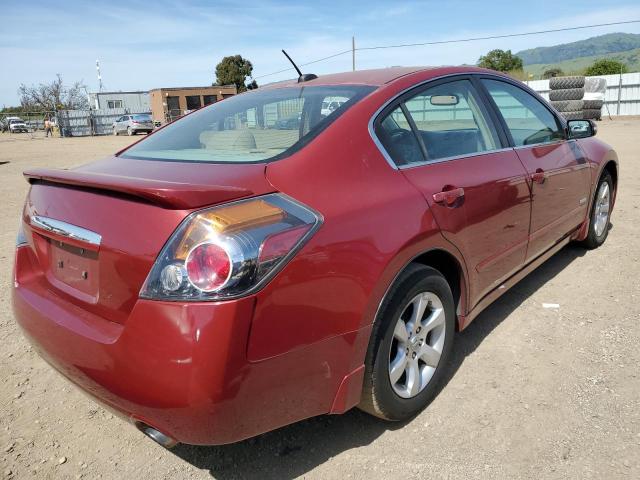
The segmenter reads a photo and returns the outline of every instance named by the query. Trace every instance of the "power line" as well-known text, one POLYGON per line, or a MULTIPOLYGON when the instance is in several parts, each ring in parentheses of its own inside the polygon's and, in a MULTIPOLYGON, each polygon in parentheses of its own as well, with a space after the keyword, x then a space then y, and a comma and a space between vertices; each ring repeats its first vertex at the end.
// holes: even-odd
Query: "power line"
MULTIPOLYGON (((347 50, 343 51, 318 59, 305 63, 300 64, 299 66, 305 66, 316 63, 336 57, 352 52, 352 48, 347 50)), ((275 72, 254 77, 252 78, 257 79, 289 71, 293 69, 293 66, 285 69, 275 72)))
MULTIPOLYGON (((305 66, 320 62, 356 51, 372 50, 397 48, 421 46, 468 42, 486 40, 526 36, 577 30, 601 27, 640 23, 640 20, 624 21, 596 24, 545 30, 510 34, 466 38, 462 39, 446 40, 404 44, 361 47, 346 50, 321 58, 301 64, 299 66, 305 66)), ((256 79, 262 78, 290 71, 291 67, 271 73, 253 77, 256 79)))
POLYGON ((432 45, 451 43, 458 43, 485 40, 507 38, 541 34, 575 30, 599 27, 636 23, 640 23, 640 20, 632 20, 630 21, 626 21, 597 24, 583 26, 571 27, 529 32, 509 34, 480 37, 452 40, 435 41, 419 43, 403 44, 383 46, 363 47, 356 50, 369 50, 395 48, 432 45))

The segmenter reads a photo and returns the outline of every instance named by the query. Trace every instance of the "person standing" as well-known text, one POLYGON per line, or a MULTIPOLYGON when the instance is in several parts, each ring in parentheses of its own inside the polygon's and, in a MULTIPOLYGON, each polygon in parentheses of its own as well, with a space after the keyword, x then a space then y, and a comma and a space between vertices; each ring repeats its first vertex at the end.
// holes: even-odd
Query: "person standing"
POLYGON ((49 135, 53 136, 52 128, 52 124, 49 118, 47 117, 44 122, 45 134, 46 137, 50 136, 49 135))

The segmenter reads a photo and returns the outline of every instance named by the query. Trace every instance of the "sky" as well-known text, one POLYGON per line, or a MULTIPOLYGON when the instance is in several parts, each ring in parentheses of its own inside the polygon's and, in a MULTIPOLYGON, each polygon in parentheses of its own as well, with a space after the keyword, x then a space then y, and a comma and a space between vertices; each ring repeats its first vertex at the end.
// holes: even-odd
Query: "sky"
MULTIPOLYGON (((67 85, 82 80, 90 92, 98 90, 95 62, 99 58, 105 91, 148 90, 154 88, 210 85, 215 79, 215 66, 224 56, 239 54, 253 62, 254 76, 259 84, 295 77, 293 69, 273 76, 268 74, 290 67, 280 50, 284 48, 300 64, 350 49, 352 35, 358 47, 424 42, 515 33, 640 19, 640 1, 581 1, 538 0, 534 2, 492 0, 380 1, 324 1, 294 2, 281 0, 201 1, 130 0, 126 1, 50 1, 30 0, 26 2, 3 1, 0 10, 0 106, 19 105, 17 86, 51 82, 60 73, 67 85)), ((574 41, 611 32, 640 33, 640 23, 625 25, 494 40, 356 52, 356 69, 417 65, 474 64, 481 55, 494 48, 518 50, 574 41)), ((351 53, 303 67, 303 72, 319 74, 351 70, 351 53)))

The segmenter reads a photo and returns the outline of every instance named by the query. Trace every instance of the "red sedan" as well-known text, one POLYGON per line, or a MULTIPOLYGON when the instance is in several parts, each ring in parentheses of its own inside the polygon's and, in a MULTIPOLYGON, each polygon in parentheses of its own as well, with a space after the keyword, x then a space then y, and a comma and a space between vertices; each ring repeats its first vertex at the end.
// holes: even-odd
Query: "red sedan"
POLYGON ((532 90, 508 77, 482 69, 457 67, 426 69, 398 68, 347 73, 275 84, 216 103, 176 121, 112 157, 70 170, 36 169, 24 173, 31 186, 23 212, 16 253, 13 304, 17 320, 40 354, 68 379, 129 420, 158 443, 221 444, 240 440, 311 416, 343 412, 355 406, 386 420, 406 420, 431 402, 451 354, 456 332, 465 328, 487 305, 572 240, 594 249, 606 241, 618 180, 618 158, 612 148, 595 138, 595 124, 585 120, 566 121, 532 90), (331 112, 321 107, 332 102, 339 106, 331 112))

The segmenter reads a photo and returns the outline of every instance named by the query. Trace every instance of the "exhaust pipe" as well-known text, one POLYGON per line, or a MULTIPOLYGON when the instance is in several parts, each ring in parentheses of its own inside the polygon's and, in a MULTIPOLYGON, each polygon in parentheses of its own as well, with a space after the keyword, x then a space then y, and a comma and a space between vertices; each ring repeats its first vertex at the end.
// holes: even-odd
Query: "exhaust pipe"
POLYGON ((146 424, 142 422, 136 422, 136 426, 141 432, 166 449, 170 449, 177 445, 179 442, 175 439, 146 424))

